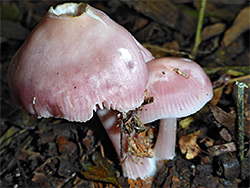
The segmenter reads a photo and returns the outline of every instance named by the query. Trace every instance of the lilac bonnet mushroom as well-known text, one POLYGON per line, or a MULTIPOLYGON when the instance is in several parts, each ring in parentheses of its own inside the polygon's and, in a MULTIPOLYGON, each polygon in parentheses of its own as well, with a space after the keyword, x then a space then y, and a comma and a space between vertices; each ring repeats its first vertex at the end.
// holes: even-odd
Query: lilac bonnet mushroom
POLYGON ((198 111, 212 98, 213 94, 212 85, 210 80, 202 68, 196 63, 188 59, 169 57, 151 60, 147 64, 149 75, 149 81, 147 87, 149 96, 154 96, 154 102, 145 106, 141 112, 141 119, 144 124, 149 123, 160 119, 159 130, 156 143, 154 148, 156 161, 173 159, 175 155, 176 132, 177 118, 188 116, 198 111))
POLYGON ((66 3, 55 8, 51 7, 44 18, 36 27, 12 59, 9 66, 8 75, 9 88, 13 99, 18 105, 24 108, 30 113, 36 115, 41 118, 50 118, 48 117, 62 118, 72 121, 85 122, 89 120, 97 109, 110 109, 122 112, 127 112, 133 110, 141 105, 144 99, 144 93, 148 80, 148 72, 145 62, 153 59, 152 54, 138 42, 134 38, 128 31, 113 21, 104 13, 86 4, 66 3))
POLYGON ((144 92, 148 79, 148 74, 145 59, 149 58, 151 54, 137 42, 129 32, 109 18, 106 14, 84 3, 66 3, 57 6, 55 9, 51 7, 44 18, 31 33, 28 38, 17 52, 10 63, 8 73, 8 80, 11 94, 13 99, 18 105, 24 107, 29 113, 47 118, 51 117, 62 118, 73 121, 85 122, 90 119, 97 108, 104 108, 117 110, 122 112, 126 112, 140 106, 143 101, 144 92))

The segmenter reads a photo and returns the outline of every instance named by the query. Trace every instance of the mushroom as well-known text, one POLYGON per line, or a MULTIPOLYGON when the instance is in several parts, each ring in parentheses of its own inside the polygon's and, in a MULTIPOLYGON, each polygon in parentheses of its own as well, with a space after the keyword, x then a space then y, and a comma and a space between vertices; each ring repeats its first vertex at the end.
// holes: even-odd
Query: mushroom
POLYGON ((141 46, 127 30, 113 21, 104 13, 84 3, 67 3, 56 6, 55 10, 52 6, 46 15, 43 19, 31 33, 28 38, 17 52, 10 63, 8 73, 9 86, 12 97, 17 104, 25 108, 29 113, 38 115, 40 117, 53 117, 62 118, 73 121, 85 122, 90 119, 97 108, 103 109, 104 108, 117 110, 122 112, 126 112, 140 106, 143 101, 144 92, 148 79, 148 74, 145 62, 145 59, 152 59, 151 53, 141 46))
MULTIPOLYGON (((98 109, 97 114, 108 134, 110 139, 112 142, 122 166, 123 174, 124 177, 128 177, 130 179, 138 179, 136 178, 146 179, 149 177, 155 176, 154 175, 156 171, 156 164, 155 157, 150 158, 148 157, 141 158, 137 161, 134 157, 124 151, 123 151, 126 156, 123 156, 126 158, 121 158, 120 153, 121 147, 120 132, 120 128, 118 125, 118 117, 117 119, 118 112, 113 110, 103 109, 104 110, 99 110, 98 109)), ((125 136, 122 141, 127 144, 125 136)))
POLYGON ((97 109, 112 109, 121 112, 126 112, 134 109, 140 106, 144 99, 144 93, 148 79, 148 73, 145 61, 153 59, 151 53, 138 43, 129 32, 113 21, 106 15, 102 12, 86 4, 66 3, 55 8, 51 7, 46 15, 43 19, 31 33, 28 38, 17 52, 10 63, 8 73, 8 79, 10 91, 13 99, 18 105, 25 108, 29 113, 38 115, 38 117, 50 118, 48 117, 62 118, 72 121, 85 122, 89 120, 97 109))
POLYGON ((176 129, 177 118, 188 116, 198 111, 212 98, 213 94, 212 85, 210 80, 202 68, 196 63, 188 59, 182 58, 176 58, 170 57, 168 58, 161 58, 152 60, 147 63, 149 74, 149 81, 147 86, 148 94, 154 97, 154 102, 145 106, 141 112, 141 119, 144 124, 159 120, 160 120, 157 139, 154 150, 155 152, 156 161, 173 159, 175 155, 176 129))

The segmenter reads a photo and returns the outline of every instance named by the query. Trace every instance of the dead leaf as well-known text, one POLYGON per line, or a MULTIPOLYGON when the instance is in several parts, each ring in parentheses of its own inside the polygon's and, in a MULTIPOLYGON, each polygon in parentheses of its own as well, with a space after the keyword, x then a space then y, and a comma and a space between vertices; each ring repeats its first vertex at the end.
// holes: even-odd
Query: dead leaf
POLYGON ((180 46, 178 42, 178 41, 175 40, 171 42, 167 42, 163 44, 163 48, 170 49, 177 51, 179 51, 179 47, 180 49, 179 45, 180 46))
POLYGON ((87 135, 83 138, 82 142, 88 151, 93 150, 94 146, 94 142, 95 144, 94 140, 93 131, 90 129, 89 129, 86 134, 87 135))
POLYGON ((186 35, 192 34, 195 32, 196 24, 196 19, 190 15, 186 12, 179 8, 174 4, 170 1, 124 1, 127 5, 132 6, 139 12, 146 16, 147 16, 153 20, 158 23, 178 30, 186 35))
MULTIPOLYGON (((232 111, 228 113, 224 111, 220 108, 216 106, 210 106, 211 111, 216 121, 222 125, 228 128, 228 130, 233 134, 237 134, 235 133, 236 117, 236 113, 233 111, 232 111)), ((246 119, 248 118, 244 118, 244 132, 245 136, 249 137, 250 131, 250 125, 249 120, 246 119)))
POLYGON ((35 172, 34 177, 33 176, 32 181, 41 187, 50 187, 50 185, 48 181, 48 175, 46 175, 43 173, 39 172, 35 172))
POLYGON ((75 152, 77 148, 75 144, 74 143, 67 140, 66 141, 66 137, 64 136, 60 136, 57 138, 57 142, 59 149, 60 153, 61 152, 70 154, 75 152))
POLYGON ((236 156, 236 155, 226 153, 226 154, 219 155, 218 157, 214 157, 214 171, 216 174, 217 175, 221 177, 222 176, 227 180, 231 181, 231 182, 235 180, 240 174, 240 166, 241 166, 239 161, 236 156))
POLYGON ((140 30, 148 24, 149 20, 145 18, 137 16, 135 17, 134 15, 135 24, 133 28, 131 29, 135 34, 135 32, 140 30))
POLYGON ((233 130, 235 125, 235 120, 236 116, 235 112, 231 111, 230 113, 227 113, 220 108, 216 106, 212 107, 212 105, 210 108, 213 114, 213 115, 217 122, 218 122, 224 126, 226 126, 229 130, 233 130))
POLYGON ((228 95, 232 92, 234 84, 232 83, 228 84, 226 87, 226 91, 224 93, 228 95))
POLYGON ((225 24, 221 23, 215 23, 217 24, 210 25, 204 28, 201 35, 202 41, 205 40, 209 39, 215 36, 220 35, 223 31, 224 33, 225 28, 225 24))
POLYGON ((250 7, 248 6, 243 9, 242 9, 234 21, 233 26, 227 30, 222 41, 223 46, 226 47, 228 46, 237 38, 243 33, 248 30, 249 30, 250 22, 249 15, 250 17, 250 7))
MULTIPOLYGON (((208 137, 206 137, 204 141, 205 141, 205 145, 208 147, 210 147, 214 145, 214 140, 208 137)), ((200 143, 202 143, 201 140, 200 143)))
POLYGON ((250 104, 246 104, 245 107, 245 115, 247 120, 250 121, 250 104))
POLYGON ((82 163, 82 165, 85 171, 81 174, 86 178, 90 180, 102 181, 104 182, 111 183, 119 187, 120 187, 115 175, 116 174, 111 163, 106 159, 101 157, 100 154, 96 153, 94 153, 93 156, 93 160, 95 164, 96 165, 93 165, 89 163, 88 164, 82 163))
POLYGON ((209 103, 213 106, 216 106, 218 103, 223 93, 224 85, 220 87, 213 90, 213 97, 209 103))
POLYGON ((160 47, 152 45, 145 44, 144 46, 150 49, 150 51, 153 55, 155 57, 164 57, 169 55, 170 54, 175 55, 173 56, 178 56, 179 48, 179 43, 175 40, 171 42, 167 42, 165 43, 160 47))
MULTIPOLYGON (((234 15, 234 13, 227 8, 229 6, 227 5, 226 7, 225 3, 222 3, 223 1, 207 1, 206 6, 206 14, 208 14, 210 16, 222 19, 227 20, 233 19, 234 15), (223 7, 222 9, 222 5, 224 5, 223 7), (221 2, 221 4, 219 3, 221 2)), ((199 10, 201 5, 200 1, 194 0, 193 1, 193 5, 199 10)), ((229 1, 233 4, 234 1, 229 1)))
POLYGON ((228 142, 230 142, 232 140, 232 136, 228 133, 227 129, 223 128, 220 132, 221 137, 228 142))
POLYGON ((202 131, 200 130, 189 135, 181 136, 179 140, 179 145, 182 154, 186 154, 186 159, 192 159, 197 156, 200 151, 200 149, 197 143, 197 139, 202 133, 202 131))
POLYGON ((173 182, 175 182, 179 183, 180 181, 180 180, 177 176, 173 176, 172 179, 173 182))
POLYGON ((208 150, 207 150, 210 154, 210 155, 214 156, 218 156, 222 154, 223 153, 227 153, 236 151, 236 146, 234 142, 229 142, 231 143, 221 144, 223 145, 218 145, 208 148, 208 150))
POLYGON ((149 177, 145 180, 143 180, 139 178, 135 180, 133 179, 129 179, 128 182, 130 186, 128 187, 133 188, 150 188, 152 187, 153 177, 149 177))

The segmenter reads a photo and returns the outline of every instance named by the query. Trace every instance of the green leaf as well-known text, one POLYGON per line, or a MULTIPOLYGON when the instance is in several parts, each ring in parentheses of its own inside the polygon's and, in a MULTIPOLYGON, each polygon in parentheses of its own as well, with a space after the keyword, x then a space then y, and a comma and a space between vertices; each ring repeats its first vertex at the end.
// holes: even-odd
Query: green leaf
POLYGON ((16 126, 12 126, 1 136, 0 141, 0 149, 1 149, 10 144, 13 139, 14 138, 20 134, 24 133, 26 131, 25 129, 21 129, 20 131, 20 129, 15 127, 16 126))
POLYGON ((0 18, 1 20, 18 21, 21 19, 22 13, 15 2, 12 3, 8 2, 2 2, 2 6, 0 7, 1 15, 0 13, 0 18))
POLYGON ((107 183, 111 183, 115 185, 120 187, 115 175, 116 174, 113 167, 113 164, 106 159, 100 156, 100 154, 97 153, 93 154, 93 160, 95 164, 96 165, 89 164, 91 163, 86 164, 82 164, 83 167, 85 171, 81 174, 86 178, 90 180, 102 181, 107 183))

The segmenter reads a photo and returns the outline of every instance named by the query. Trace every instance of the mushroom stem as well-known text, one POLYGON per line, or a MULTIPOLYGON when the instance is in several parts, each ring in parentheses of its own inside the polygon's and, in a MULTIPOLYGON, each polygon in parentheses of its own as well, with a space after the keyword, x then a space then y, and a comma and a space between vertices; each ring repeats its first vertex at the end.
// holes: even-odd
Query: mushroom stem
POLYGON ((156 161, 165 160, 172 160, 175 156, 175 149, 176 137, 177 119, 175 118, 167 118, 165 119, 161 119, 160 122, 158 134, 157 139, 155 146, 155 153, 156 161))
MULTIPOLYGON (((121 159, 120 156, 120 147, 121 149, 120 142, 120 127, 117 126, 117 111, 116 111, 104 109, 103 110, 99 110, 98 109, 97 114, 103 125, 115 149, 121 163, 124 177, 128 177, 130 179, 137 179, 138 177, 142 179, 145 179, 149 177, 154 176, 156 169, 155 157, 151 158, 143 158, 141 161, 144 163, 142 164, 131 156, 130 154, 126 156, 126 152, 125 155, 126 159, 121 159)), ((125 137, 124 140, 125 138, 124 142, 125 144, 126 138, 125 137)))

